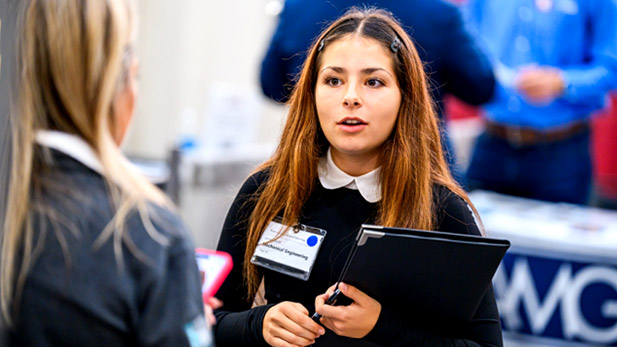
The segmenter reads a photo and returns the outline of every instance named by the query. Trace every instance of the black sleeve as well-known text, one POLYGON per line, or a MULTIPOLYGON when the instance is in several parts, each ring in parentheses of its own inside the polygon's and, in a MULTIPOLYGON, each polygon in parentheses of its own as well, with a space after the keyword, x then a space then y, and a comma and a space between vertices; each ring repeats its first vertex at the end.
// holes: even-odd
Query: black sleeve
POLYGON ((434 199, 436 206, 436 226, 434 230, 446 232, 473 235, 481 235, 475 219, 469 206, 463 199, 446 188, 442 186, 436 186, 434 193, 434 199))
POLYGON ((440 55, 443 59, 443 75, 446 91, 472 105, 479 105, 489 101, 493 95, 496 82, 491 64, 488 59, 465 28, 460 10, 453 5, 448 5, 444 10, 443 16, 445 17, 443 32, 449 33, 447 43, 442 45, 443 50, 440 55))
POLYGON ((247 289, 244 283, 242 273, 246 243, 246 235, 249 215, 255 205, 251 199, 265 178, 265 173, 258 173, 248 178, 243 185, 231 206, 225 221, 219 241, 217 250, 226 252, 231 255, 233 262, 232 270, 216 295, 223 303, 223 307, 215 311, 217 322, 214 328, 215 341, 217 346, 248 346, 265 345, 262 333, 263 319, 267 311, 272 305, 251 308, 251 302, 247 300, 247 289))
MULTIPOLYGON (((460 328, 458 336, 445 336, 419 329, 409 326, 402 321, 392 312, 383 308, 377 323, 373 330, 367 335, 366 339, 379 344, 393 346, 503 346, 502 334, 498 311, 492 287, 491 286, 481 301, 477 310, 468 325, 460 328)), ((437 205, 437 230, 441 231, 477 235, 481 235, 470 210, 463 199, 443 187, 438 186, 435 193, 437 205)))
POLYGON ((138 345, 143 346, 190 346, 189 337, 194 333, 208 333, 204 315, 199 273, 195 257, 195 248, 184 226, 177 217, 168 211, 164 211, 152 220, 155 228, 168 238, 169 246, 162 246, 154 240, 140 243, 145 254, 151 262, 147 263, 140 259, 131 259, 132 267, 147 267, 152 270, 141 274, 140 298, 138 305, 141 317, 138 322, 136 332, 138 345), (155 253, 151 249, 162 249, 155 253))

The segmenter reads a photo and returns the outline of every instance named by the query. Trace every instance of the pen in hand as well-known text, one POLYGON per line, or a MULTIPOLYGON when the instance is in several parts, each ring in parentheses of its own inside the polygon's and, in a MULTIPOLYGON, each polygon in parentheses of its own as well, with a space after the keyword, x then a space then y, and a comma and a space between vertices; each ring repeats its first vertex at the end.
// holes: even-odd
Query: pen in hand
MULTIPOLYGON (((337 297, 341 292, 339 288, 338 290, 338 286, 333 293, 329 296, 325 303, 325 304, 330 305, 334 304, 336 301, 337 297)), ((322 316, 316 312, 311 317, 315 322, 320 323, 319 321, 322 316)))

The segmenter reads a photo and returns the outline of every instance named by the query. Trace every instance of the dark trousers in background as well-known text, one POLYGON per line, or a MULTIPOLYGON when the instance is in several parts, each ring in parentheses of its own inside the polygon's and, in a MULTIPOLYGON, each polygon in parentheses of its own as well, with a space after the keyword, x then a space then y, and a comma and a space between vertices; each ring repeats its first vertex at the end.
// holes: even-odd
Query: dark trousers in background
POLYGON ((480 189, 529 198, 548 201, 587 204, 590 196, 592 171, 590 149, 590 131, 585 131, 566 140, 553 143, 542 143, 529 146, 515 146, 503 139, 484 133, 478 139, 466 176, 466 185, 469 190, 480 189))

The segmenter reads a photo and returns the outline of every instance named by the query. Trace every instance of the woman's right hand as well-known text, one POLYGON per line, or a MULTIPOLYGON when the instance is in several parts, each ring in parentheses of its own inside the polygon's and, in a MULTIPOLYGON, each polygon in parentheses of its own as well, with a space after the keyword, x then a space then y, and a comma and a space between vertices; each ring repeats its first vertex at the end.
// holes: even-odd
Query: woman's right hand
POLYGON ((324 334, 325 332, 324 328, 312 320, 309 316, 308 310, 302 304, 286 301, 278 304, 270 308, 266 313, 263 323, 263 335, 266 342, 270 345, 275 347, 304 346, 310 345, 314 343, 316 338, 324 334))

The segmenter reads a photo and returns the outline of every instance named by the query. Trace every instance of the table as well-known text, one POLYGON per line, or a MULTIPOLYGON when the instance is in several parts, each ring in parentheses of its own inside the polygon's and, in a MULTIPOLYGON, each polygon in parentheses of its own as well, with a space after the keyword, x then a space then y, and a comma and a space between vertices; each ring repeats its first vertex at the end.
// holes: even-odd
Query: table
POLYGON ((483 191, 475 191, 469 195, 479 212, 488 236, 511 240, 512 246, 503 260, 494 278, 493 283, 507 345, 557 345, 562 346, 617 345, 617 212, 561 203, 551 203, 519 198, 483 191))

